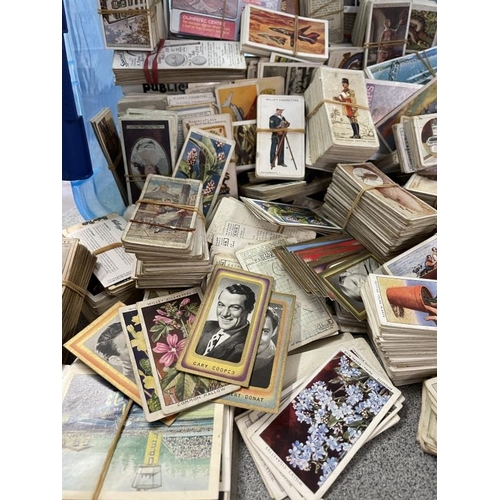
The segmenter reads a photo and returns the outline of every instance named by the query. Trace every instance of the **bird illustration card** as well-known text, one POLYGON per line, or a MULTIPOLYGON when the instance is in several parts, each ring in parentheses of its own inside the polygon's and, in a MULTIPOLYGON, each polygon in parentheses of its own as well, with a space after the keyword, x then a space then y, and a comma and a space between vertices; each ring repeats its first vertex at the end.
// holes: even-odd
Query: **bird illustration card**
POLYGON ((245 387, 249 386, 274 282, 273 277, 248 271, 219 266, 214 269, 197 314, 176 365, 177 370, 245 387))
POLYGON ((255 174, 257 179, 278 179, 303 180, 305 175, 305 110, 304 97, 300 95, 281 96, 277 95, 259 95, 257 101, 257 134, 255 174))

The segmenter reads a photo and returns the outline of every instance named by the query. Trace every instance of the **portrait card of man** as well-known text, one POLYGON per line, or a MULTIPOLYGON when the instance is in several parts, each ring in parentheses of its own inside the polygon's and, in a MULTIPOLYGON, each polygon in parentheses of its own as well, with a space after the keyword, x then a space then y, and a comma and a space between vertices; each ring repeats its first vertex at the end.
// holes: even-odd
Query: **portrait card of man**
POLYGON ((336 299, 352 313, 358 320, 366 320, 366 311, 365 306, 361 297, 361 289, 369 273, 376 273, 382 264, 372 255, 367 252, 362 253, 344 261, 339 266, 335 266, 321 273, 321 277, 326 281, 326 285, 331 289, 336 299))
POLYGON ((141 399, 132 367, 132 363, 127 345, 126 337, 121 324, 119 309, 126 305, 121 302, 117 302, 80 332, 63 345, 67 349, 111 384, 142 407, 141 399))
POLYGON ((248 388, 255 361, 274 281, 272 277, 247 271, 217 266, 214 270, 202 301, 195 321, 191 328, 186 344, 178 359, 176 366, 178 370, 242 386, 248 388))
POLYGON ((240 389, 224 396, 215 401, 223 404, 248 409, 272 413, 276 413, 279 407, 289 343, 296 298, 294 295, 277 292, 273 292, 266 312, 266 316, 249 387, 240 389))

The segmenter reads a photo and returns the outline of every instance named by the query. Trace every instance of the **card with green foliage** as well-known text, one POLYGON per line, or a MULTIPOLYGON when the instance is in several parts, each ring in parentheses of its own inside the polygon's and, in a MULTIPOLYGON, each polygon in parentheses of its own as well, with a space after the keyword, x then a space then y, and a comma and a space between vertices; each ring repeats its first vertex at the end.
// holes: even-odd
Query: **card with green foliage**
POLYGON ((183 146, 181 150, 172 176, 177 178, 201 180, 203 184, 202 189, 202 196, 203 214, 208 217, 215 206, 229 163, 232 159, 235 146, 235 141, 192 126, 188 132, 183 146))
MULTIPOLYGON (((221 382, 216 380, 179 371, 175 367, 176 362, 186 342, 187 337, 197 314, 203 297, 202 288, 196 287, 165 296, 139 302, 136 304, 143 334, 149 360, 149 364, 144 360, 137 368, 147 376, 152 377, 148 385, 154 384, 163 416, 168 416, 237 390, 240 386, 221 382)), ((157 409, 152 406, 151 410, 157 409)))

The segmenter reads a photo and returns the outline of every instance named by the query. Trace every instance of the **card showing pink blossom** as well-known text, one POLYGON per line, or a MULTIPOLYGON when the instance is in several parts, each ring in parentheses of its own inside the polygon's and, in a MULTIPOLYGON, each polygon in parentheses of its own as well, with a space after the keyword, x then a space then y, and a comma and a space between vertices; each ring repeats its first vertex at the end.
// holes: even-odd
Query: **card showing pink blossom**
POLYGON ((149 370, 151 374, 156 391, 159 396, 159 403, 164 416, 170 415, 224 395, 237 390, 240 386, 225 383, 212 379, 178 371, 175 366, 178 358, 185 344, 192 324, 197 314, 203 295, 201 288, 195 287, 184 291, 144 301, 138 302, 137 307, 147 350, 149 362, 137 367, 139 371, 149 370))

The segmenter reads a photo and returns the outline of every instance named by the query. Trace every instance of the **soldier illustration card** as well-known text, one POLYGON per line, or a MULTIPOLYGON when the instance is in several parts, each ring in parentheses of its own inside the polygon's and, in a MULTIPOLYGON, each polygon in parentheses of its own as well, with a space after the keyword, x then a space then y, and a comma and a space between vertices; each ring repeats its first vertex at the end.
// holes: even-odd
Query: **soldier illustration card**
POLYGON ((257 100, 257 138, 255 175, 257 179, 281 179, 300 180, 304 178, 305 172, 305 116, 304 99, 303 95, 283 96, 260 95, 257 100))
POLYGON ((176 365, 178 370, 246 387, 249 386, 262 331, 274 281, 272 277, 247 271, 220 267, 216 267, 212 275, 194 323, 176 365))

